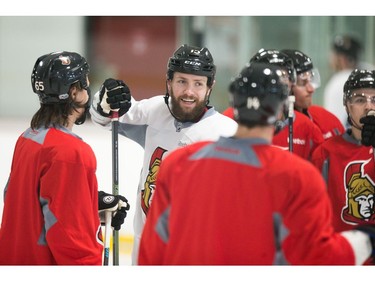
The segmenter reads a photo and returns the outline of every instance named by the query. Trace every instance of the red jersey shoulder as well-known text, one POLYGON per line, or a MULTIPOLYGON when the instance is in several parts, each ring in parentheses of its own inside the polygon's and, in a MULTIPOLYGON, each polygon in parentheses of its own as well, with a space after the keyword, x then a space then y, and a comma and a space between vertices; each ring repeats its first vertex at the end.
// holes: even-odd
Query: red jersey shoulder
POLYGON ((303 127, 307 128, 305 130, 305 131, 309 131, 312 130, 312 132, 319 132, 320 134, 320 130, 318 126, 310 119, 304 114, 300 112, 295 110, 294 112, 296 117, 295 120, 296 126, 303 127))
MULTIPOLYGON (((305 166, 311 166, 311 163, 305 159, 300 157, 293 153, 290 153, 289 151, 278 148, 280 147, 274 146, 269 146, 268 151, 270 158, 277 162, 281 164, 279 168, 280 169, 287 169, 285 170, 292 169, 292 170, 295 168, 299 169, 300 165, 305 166)), ((264 148, 260 148, 263 150, 264 152, 264 148)))
POLYGON ((91 147, 76 135, 68 133, 58 129, 54 128, 50 128, 47 134, 43 147, 45 152, 48 152, 47 156, 56 160, 77 163, 83 162, 87 165, 95 167, 96 165, 96 159, 93 151, 91 147))
POLYGON ((333 152, 334 153, 340 153, 340 151, 344 149, 345 150, 347 151, 349 146, 356 146, 356 144, 348 141, 344 139, 344 134, 340 134, 342 135, 337 135, 330 138, 324 141, 320 146, 322 149, 333 152))
POLYGON ((317 161, 317 159, 324 159, 328 158, 331 153, 335 153, 335 154, 344 152, 347 153, 348 151, 348 146, 349 142, 345 141, 343 135, 337 135, 330 138, 329 138, 319 145, 314 151, 312 155, 312 161, 313 163, 317 161))
POLYGON ((229 107, 223 111, 222 114, 232 119, 234 119, 234 116, 233 107, 229 107))
POLYGON ((319 119, 323 119, 323 115, 324 117, 328 117, 333 120, 331 121, 335 123, 341 124, 340 120, 333 113, 321 106, 317 105, 311 105, 308 109, 309 113, 314 116, 315 116, 318 118, 320 116, 322 117, 319 119))
POLYGON ((338 117, 323 107, 317 105, 313 105, 308 108, 309 113, 312 118, 313 122, 316 123, 321 130, 323 134, 325 139, 327 139, 335 135, 337 135, 341 134, 345 132, 345 129, 338 117))

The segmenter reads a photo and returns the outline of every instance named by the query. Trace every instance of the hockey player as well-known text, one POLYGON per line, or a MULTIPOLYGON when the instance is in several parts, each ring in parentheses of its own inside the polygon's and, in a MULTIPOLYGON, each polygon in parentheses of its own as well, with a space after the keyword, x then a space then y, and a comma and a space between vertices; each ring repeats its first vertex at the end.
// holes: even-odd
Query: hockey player
POLYGON ((345 132, 345 128, 339 119, 332 113, 326 110, 324 107, 312 104, 312 96, 315 91, 320 85, 320 79, 319 72, 313 65, 312 59, 302 52, 298 50, 285 49, 280 51, 287 55, 292 59, 297 75, 297 79, 295 84, 292 88, 293 95, 295 96, 295 109, 310 118, 320 129, 325 140, 333 136, 341 134, 345 132))
POLYGON ((341 34, 334 37, 329 56, 329 63, 331 68, 334 72, 326 84, 323 94, 323 106, 328 110, 337 116, 345 127, 348 125, 347 120, 347 114, 340 101, 342 96, 342 88, 347 79, 347 78, 354 69, 374 69, 375 67, 368 63, 363 62, 360 58, 364 49, 358 38, 348 34, 341 34))
MULTIPOLYGON (((324 141, 320 129, 306 116, 298 111, 293 110, 292 123, 289 117, 289 104, 285 103, 283 111, 278 119, 274 136, 272 140, 272 144, 285 150, 289 150, 305 159, 310 160, 312 152, 316 147, 324 141), (291 135, 293 140, 292 145, 289 144, 289 139, 291 135), (292 125, 292 128, 289 127, 289 121, 292 125)), ((277 50, 271 49, 260 49, 250 60, 250 62, 260 62, 274 64, 280 66, 285 71, 286 71, 289 77, 289 82, 290 96, 292 86, 296 81, 296 73, 293 65, 293 61, 285 54, 277 50)), ((224 111, 223 114, 234 119, 233 107, 230 107, 224 111)))
POLYGON ((288 263, 296 265, 335 264, 361 264, 374 251, 369 234, 375 234, 372 227, 340 233, 335 233, 331 224, 331 207, 323 179, 318 170, 309 162, 297 156, 270 145, 274 132, 274 124, 288 95, 287 79, 278 66, 268 64, 250 63, 230 85, 232 103, 236 112, 235 118, 239 125, 234 137, 222 137, 217 141, 209 141, 199 142, 171 152, 161 165, 157 180, 158 190, 155 194, 143 232, 140 246, 139 265, 270 265, 274 263, 276 250, 274 232, 274 220, 280 217, 287 234, 282 243, 282 250, 288 263))
POLYGON ((350 126, 343 135, 336 136, 328 140, 316 149, 313 154, 312 161, 322 172, 327 184, 327 189, 333 205, 333 225, 336 230, 340 231, 352 229, 360 224, 367 223, 375 224, 375 208, 374 204, 375 188, 374 138, 375 128, 375 116, 369 115, 375 108, 375 71, 360 70, 356 69, 350 74, 344 86, 343 103, 346 109, 350 126))
POLYGON ((98 209, 102 212, 113 211, 112 227, 119 230, 129 208, 126 198, 120 195, 116 196, 98 191, 96 175, 96 159, 91 147, 72 131, 74 124, 80 125, 85 122, 90 100, 89 81, 88 77, 89 67, 85 59, 77 53, 64 51, 47 54, 38 58, 33 69, 31 79, 33 91, 39 96, 40 108, 33 116, 30 127, 19 138, 15 147, 9 179, 4 191, 4 208, 0 232, 0 265, 102 265, 103 244, 98 209))
POLYGON ((166 80, 166 94, 138 101, 131 98, 129 89, 121 80, 107 79, 95 97, 90 111, 93 122, 101 125, 106 128, 110 129, 110 118, 111 110, 119 109, 119 133, 137 142, 145 149, 142 169, 137 194, 136 210, 134 220, 134 245, 132 253, 132 263, 136 264, 141 233, 155 190, 155 184, 160 165, 165 157, 173 150, 200 140, 215 140, 221 135, 233 135, 237 127, 236 122, 220 114, 208 103, 215 81, 216 68, 211 54, 207 48, 191 46, 185 44, 178 48, 168 62, 166 80), (132 105, 129 110, 130 100, 132 105))

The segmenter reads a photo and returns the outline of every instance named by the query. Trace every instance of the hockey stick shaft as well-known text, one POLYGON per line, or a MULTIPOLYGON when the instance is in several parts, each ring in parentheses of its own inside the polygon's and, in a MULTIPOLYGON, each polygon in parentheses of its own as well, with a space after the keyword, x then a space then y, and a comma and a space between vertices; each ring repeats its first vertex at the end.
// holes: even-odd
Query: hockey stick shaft
MULTIPOLYGON (((112 191, 113 195, 118 195, 119 193, 119 165, 118 154, 119 156, 118 149, 118 112, 113 110, 112 115, 112 191)), ((113 265, 119 265, 119 234, 117 230, 113 230, 113 265)))
POLYGON ((292 152, 293 152, 293 126, 294 108, 295 96, 291 95, 289 95, 288 98, 289 102, 288 107, 289 105, 288 112, 288 117, 289 135, 289 151, 292 152))
POLYGON ((106 211, 105 214, 105 228, 104 247, 104 258, 103 265, 109 266, 109 261, 110 243, 110 234, 111 226, 112 212, 108 211, 106 211))

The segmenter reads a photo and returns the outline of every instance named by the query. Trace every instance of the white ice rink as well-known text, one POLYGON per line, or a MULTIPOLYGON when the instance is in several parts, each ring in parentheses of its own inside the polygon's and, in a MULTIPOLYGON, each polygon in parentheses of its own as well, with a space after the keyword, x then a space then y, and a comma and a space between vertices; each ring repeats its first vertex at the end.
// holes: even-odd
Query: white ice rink
MULTIPOLYGON (((120 265, 131 265, 130 257, 133 238, 133 221, 138 180, 143 158, 143 150, 138 144, 119 135, 119 193, 127 198, 131 206, 130 210, 123 226, 119 233, 120 241, 119 245, 120 249, 120 258, 119 256, 120 265)), ((99 189, 108 192, 112 192, 112 139, 111 132, 103 129, 95 125, 89 120, 82 125, 73 127, 73 131, 92 147, 97 159, 97 174, 99 189)), ((1 157, 0 174, 0 223, 2 218, 3 206, 3 191, 9 175, 14 146, 18 137, 28 126, 31 119, 21 118, 0 118, 0 153, 1 157)), ((110 262, 112 259, 112 251, 110 257, 110 262)))

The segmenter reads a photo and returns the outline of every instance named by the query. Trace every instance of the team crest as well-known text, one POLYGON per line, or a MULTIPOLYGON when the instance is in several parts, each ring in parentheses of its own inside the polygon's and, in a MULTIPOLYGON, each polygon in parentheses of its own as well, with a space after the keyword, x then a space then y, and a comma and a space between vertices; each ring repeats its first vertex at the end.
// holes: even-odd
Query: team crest
POLYGON ((149 172, 147 176, 146 180, 144 184, 144 188, 141 192, 141 205, 143 212, 147 215, 152 199, 153 194, 154 194, 156 183, 156 178, 162 159, 163 154, 168 150, 162 149, 164 148, 157 147, 151 157, 149 165, 149 172))
POLYGON ((350 163, 346 168, 344 174, 346 194, 346 205, 343 209, 341 215, 343 220, 347 223, 355 225, 361 223, 372 222, 375 220, 374 209, 374 204, 375 184, 366 171, 366 164, 372 159, 366 160, 368 161, 354 162, 350 163))

